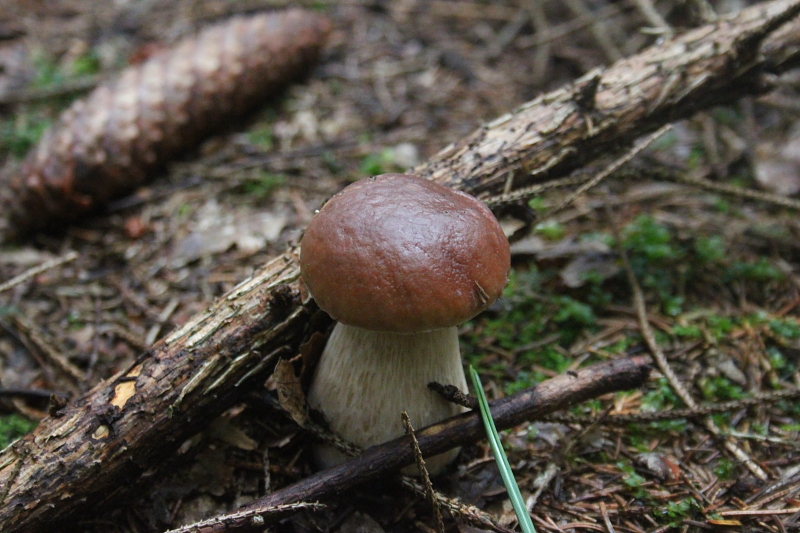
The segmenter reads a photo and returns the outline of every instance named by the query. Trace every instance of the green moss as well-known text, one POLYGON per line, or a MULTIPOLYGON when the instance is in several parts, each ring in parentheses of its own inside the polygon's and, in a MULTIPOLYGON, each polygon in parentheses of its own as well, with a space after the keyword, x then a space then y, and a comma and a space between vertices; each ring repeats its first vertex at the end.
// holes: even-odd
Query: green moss
POLYGON ((537 224, 535 228, 535 232, 548 240, 555 241, 562 239, 566 233, 565 227, 560 223, 555 220, 551 219, 537 224))
MULTIPOLYGON (((70 104, 79 94, 56 95, 45 102, 21 106, 19 112, 13 117, 0 119, 0 154, 6 153, 20 159, 37 143, 43 133, 51 124, 56 113, 70 104)), ((37 54, 32 61, 35 73, 30 83, 31 89, 49 89, 61 85, 70 80, 97 73, 100 69, 99 56, 91 49, 89 52, 76 58, 68 66, 61 66, 44 54, 37 54)))
POLYGON ((255 127, 247 134, 247 138, 250 144, 262 148, 267 151, 273 149, 274 145, 274 139, 272 125, 261 123, 255 127))
MULTIPOLYGON (((556 346, 551 344, 537 349, 524 352, 519 357, 520 362, 534 364, 548 370, 559 373, 567 370, 572 363, 572 360, 563 351, 558 349, 556 346)), ((536 377, 540 381, 542 377, 536 377)))
POLYGON ((694 325, 680 326, 682 325, 676 325, 672 327, 672 333, 677 336, 680 337, 692 339, 699 339, 703 337, 702 330, 698 326, 694 325))
POLYGON ((665 377, 660 377, 656 382, 656 388, 647 392, 642 396, 641 403, 642 410, 648 412, 655 412, 681 405, 679 398, 675 394, 665 377))
POLYGON ((672 243, 672 237, 667 227, 656 222, 654 218, 648 215, 643 215, 638 217, 623 230, 623 243, 626 248, 649 261, 659 261, 667 259, 679 259, 683 254, 672 243))
POLYGON ((37 112, 30 111, 21 113, 15 116, 4 119, 0 119, 0 151, 4 151, 17 158, 22 158, 40 138, 42 134, 51 124, 51 119, 37 112))
POLYGON ((37 423, 29 420, 16 414, 11 414, 4 416, 0 416, 0 449, 4 448, 17 439, 25 435, 31 431, 36 427, 37 423))
POLYGON ((791 340, 800 338, 800 325, 795 317, 786 317, 784 318, 776 318, 769 321, 770 330, 776 335, 783 338, 791 340))
POLYGON ((368 154, 362 160, 360 167, 360 171, 362 175, 371 176, 379 175, 389 172, 394 172, 404 170, 396 164, 393 150, 390 148, 385 148, 378 153, 368 154))
POLYGON ((695 146, 691 148, 689 155, 687 159, 687 167, 691 170, 696 169, 706 164, 706 157, 705 150, 700 146, 695 146))
POLYGON ((543 197, 539 196, 532 198, 528 201, 528 205, 534 212, 539 213, 544 213, 548 208, 545 201, 543 197))
POLYGON ((559 309, 552 319, 559 324, 568 323, 574 323, 578 325, 587 326, 593 325, 597 320, 592 309, 589 305, 583 303, 575 300, 567 296, 562 296, 554 299, 559 309))
POLYGON ((536 373, 525 371, 521 371, 516 374, 517 379, 506 384, 503 390, 506 395, 511 395, 535 385, 544 378, 536 373))
POLYGON ((734 107, 726 107, 718 106, 709 111, 714 121, 722 125, 733 127, 740 127, 743 119, 738 109, 734 107))
POLYGON ((632 489, 636 498, 641 499, 646 499, 648 496, 643 487, 646 482, 645 478, 638 474, 633 466, 619 461, 616 466, 623 472, 623 482, 628 488, 632 489))
POLYGON ((708 237, 698 237, 695 241, 694 246, 694 250, 699 260, 704 263, 715 263, 719 262, 725 258, 727 253, 727 248, 724 239, 720 236, 717 235, 708 237))
POLYGON ((72 75, 76 77, 92 75, 96 74, 100 71, 101 67, 100 59, 98 55, 94 50, 91 50, 86 53, 76 58, 70 66, 70 71, 72 75))
POLYGON ((768 347, 767 352, 771 368, 778 371, 782 370, 787 367, 787 362, 785 357, 781 351, 776 347, 768 347))
POLYGON ((710 315, 706 317, 706 324, 712 334, 719 340, 728 335, 735 327, 735 323, 733 319, 729 317, 716 315, 710 315))
POLYGON ((67 77, 65 74, 52 59, 43 54, 39 54, 34 57, 33 62, 35 73, 31 84, 33 88, 48 88, 63 83, 67 77))
POLYGON ((682 520, 691 516, 701 508, 693 497, 689 497, 679 501, 671 501, 665 506, 658 507, 654 511, 655 518, 660 518, 664 521, 673 526, 678 526, 682 520))
POLYGON ((666 433, 681 434, 686 432, 688 423, 685 419, 670 419, 666 420, 654 421, 648 424, 648 428, 651 430, 666 433))
POLYGON ((739 385, 722 376, 703 376, 698 381, 698 385, 702 393, 705 400, 712 401, 724 401, 744 398, 745 394, 739 385))
POLYGON ((684 301, 681 293, 682 277, 687 265, 691 263, 687 258, 689 248, 674 238, 668 227, 657 222, 649 214, 638 217, 623 229, 622 236, 624 246, 628 252, 630 264, 638 281, 645 290, 655 292, 662 306, 663 313, 675 317, 683 311, 684 301))
POLYGON ((253 177, 242 184, 243 192, 258 199, 263 199, 269 197, 277 189, 283 186, 286 181, 285 176, 260 170, 253 177))
POLYGON ((797 418, 800 418, 800 402, 794 401, 781 400, 775 404, 778 408, 778 409, 787 415, 797 418))
POLYGON ((730 213, 731 209, 730 203, 725 199, 721 197, 715 198, 714 206, 717 211, 724 214, 730 213))
POLYGON ((325 150, 322 154, 321 158, 322 162, 330 173, 334 175, 338 174, 343 171, 343 166, 340 162, 336 156, 334 152, 325 150))
POLYGON ((190 203, 183 203, 178 207, 177 212, 177 216, 183 218, 187 217, 194 212, 194 206, 190 203))
POLYGON ((662 300, 662 311, 668 316, 675 317, 681 314, 684 309, 685 298, 683 296, 675 295, 670 295, 668 296, 664 296, 662 300))
POLYGON ((738 280, 752 281, 761 283, 771 281, 777 281, 783 279, 784 275, 775 267, 771 264, 767 258, 762 257, 754 261, 735 261, 724 271, 724 280, 727 282, 738 280))
POLYGON ((514 354, 519 369, 514 379, 503 385, 508 394, 534 384, 545 378, 546 373, 536 368, 560 373, 566 370, 572 362, 566 347, 575 341, 582 333, 595 327, 596 317, 593 308, 580 300, 564 295, 551 295, 543 285, 556 277, 555 272, 542 272, 534 268, 527 271, 512 271, 503 297, 495 307, 494 313, 480 317, 468 331, 474 332, 474 337, 466 339, 465 358, 484 372, 486 365, 481 363, 486 351, 473 348, 490 339, 493 345, 514 354), (551 338, 553 342, 542 344, 542 338, 551 338))

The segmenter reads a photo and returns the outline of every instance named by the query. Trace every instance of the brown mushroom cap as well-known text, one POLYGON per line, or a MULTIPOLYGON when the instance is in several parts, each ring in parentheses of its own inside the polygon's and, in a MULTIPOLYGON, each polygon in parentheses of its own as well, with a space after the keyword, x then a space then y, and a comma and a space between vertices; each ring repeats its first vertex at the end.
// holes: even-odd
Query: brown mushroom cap
POLYGON ((355 182, 329 200, 311 222, 302 239, 301 272, 307 286, 320 307, 341 323, 372 330, 403 333, 424 331, 457 325, 473 317, 497 299, 506 283, 510 265, 509 243, 493 214, 482 202, 467 194, 451 190, 433 182, 410 175, 387 174, 355 182))

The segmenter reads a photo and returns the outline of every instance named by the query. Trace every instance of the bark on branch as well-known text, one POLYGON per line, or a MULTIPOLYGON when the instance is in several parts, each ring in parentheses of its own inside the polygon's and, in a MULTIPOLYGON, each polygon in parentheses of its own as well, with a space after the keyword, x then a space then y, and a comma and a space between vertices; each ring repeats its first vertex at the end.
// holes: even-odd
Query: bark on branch
MULTIPOLYGON (((8 533, 44 531, 88 505, 93 506, 119 497, 131 480, 155 466, 196 431, 239 399, 251 384, 263 382, 279 353, 294 351, 303 336, 310 303, 300 281, 296 251, 292 249, 270 263, 153 348, 124 373, 103 382, 55 416, 44 420, 32 434, 0 453, 0 530, 8 533)), ((486 125, 462 141, 447 148, 416 170, 418 174, 474 194, 498 194, 511 176, 518 187, 544 178, 556 178, 644 133, 703 108, 769 89, 769 78, 800 61, 800 23, 783 24, 800 10, 800 3, 783 0, 753 6, 733 18, 701 28, 604 69, 596 70, 569 86, 543 96, 486 125)))

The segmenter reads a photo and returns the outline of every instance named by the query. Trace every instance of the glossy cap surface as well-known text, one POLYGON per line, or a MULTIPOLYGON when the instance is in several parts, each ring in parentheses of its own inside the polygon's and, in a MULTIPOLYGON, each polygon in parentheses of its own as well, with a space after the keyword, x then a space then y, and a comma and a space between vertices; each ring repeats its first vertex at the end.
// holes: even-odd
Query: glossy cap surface
POLYGON ((371 330, 404 333, 430 330, 459 324, 473 317, 497 299, 506 283, 510 265, 509 243, 491 211, 474 197, 410 175, 388 174, 355 182, 333 197, 319 212, 308 226, 301 243, 301 272, 307 286, 320 307, 341 323, 371 330))

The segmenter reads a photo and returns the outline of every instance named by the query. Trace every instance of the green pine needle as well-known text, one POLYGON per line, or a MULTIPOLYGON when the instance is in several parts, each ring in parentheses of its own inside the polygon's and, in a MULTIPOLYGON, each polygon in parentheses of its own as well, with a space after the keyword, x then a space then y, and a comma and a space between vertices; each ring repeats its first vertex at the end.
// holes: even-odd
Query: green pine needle
POLYGON ((490 445, 511 502, 523 533, 536 533, 510 466, 499 438, 478 373, 470 364, 469 370, 478 401, 482 417, 490 445))

